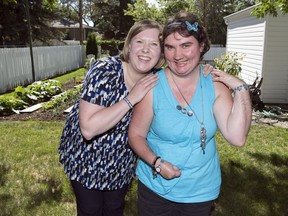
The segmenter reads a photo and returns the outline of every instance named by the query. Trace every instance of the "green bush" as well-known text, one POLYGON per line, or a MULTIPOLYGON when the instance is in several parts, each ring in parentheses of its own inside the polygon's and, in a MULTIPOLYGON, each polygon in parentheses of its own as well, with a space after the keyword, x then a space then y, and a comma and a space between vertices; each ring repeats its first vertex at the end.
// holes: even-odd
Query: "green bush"
POLYGON ((27 107, 27 106, 36 104, 37 103, 46 101, 50 100, 52 96, 59 94, 62 92, 62 85, 60 81, 49 79, 51 80, 39 81, 35 82, 25 88, 21 86, 16 87, 12 95, 6 96, 5 95, 0 97, 0 114, 10 114, 14 111, 16 110, 20 110, 27 107))
POLYGON ((80 97, 79 96, 82 85, 78 85, 76 88, 68 90, 61 94, 56 96, 49 101, 44 103, 42 103, 42 107, 47 110, 56 108, 57 107, 62 105, 63 103, 68 102, 72 100, 75 100, 80 97))
POLYGON ((105 54, 108 50, 109 54, 110 55, 117 55, 119 51, 120 50, 121 50, 124 44, 124 41, 112 39, 110 40, 103 40, 99 41, 100 47, 101 45, 101 50, 102 54, 105 54))
POLYGON ((50 80, 41 81, 37 81, 33 83, 25 88, 21 86, 16 87, 14 91, 16 98, 20 99, 30 104, 33 104, 49 100, 52 96, 56 95, 62 92, 62 86, 60 82, 59 81, 50 79, 50 80))
POLYGON ((23 109, 27 107, 28 105, 29 104, 20 99, 18 99, 10 95, 8 96, 6 96, 5 95, 0 97, 0 113, 1 115, 10 114, 14 111, 23 109))
POLYGON ((38 100, 43 101, 49 100, 52 96, 56 95, 62 92, 62 85, 59 81, 51 79, 43 81, 38 81, 33 83, 27 87, 29 93, 34 94, 39 96, 38 100))
POLYGON ((239 76, 240 73, 242 69, 239 61, 243 60, 244 56, 245 55, 239 56, 237 52, 229 52, 225 55, 223 55, 222 54, 221 59, 215 58, 214 61, 216 64, 216 68, 220 70, 224 71, 232 75, 239 76))
POLYGON ((88 56, 90 54, 94 55, 96 59, 98 55, 98 50, 96 38, 96 34, 94 33, 89 33, 87 39, 86 52, 86 56, 88 56))

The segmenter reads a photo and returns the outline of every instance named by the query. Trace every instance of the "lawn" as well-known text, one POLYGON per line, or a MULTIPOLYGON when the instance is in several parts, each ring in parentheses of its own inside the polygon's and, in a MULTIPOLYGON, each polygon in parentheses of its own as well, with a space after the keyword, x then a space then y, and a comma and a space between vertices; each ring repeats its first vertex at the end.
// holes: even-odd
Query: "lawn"
MULTIPOLYGON (((57 149, 64 121, 0 121, 0 215, 23 216, 27 215, 48 216, 66 216, 76 215, 75 200, 68 181, 58 160, 57 149)), ((217 134, 218 147, 221 164, 223 180, 220 197, 216 202, 212 216, 226 215, 231 216, 283 216, 288 215, 288 143, 288 129, 277 127, 267 127, 255 125, 251 129, 246 147, 241 148, 231 147, 217 134)), ((137 210, 136 185, 134 181, 126 199, 125 216, 137 216, 137 210)))

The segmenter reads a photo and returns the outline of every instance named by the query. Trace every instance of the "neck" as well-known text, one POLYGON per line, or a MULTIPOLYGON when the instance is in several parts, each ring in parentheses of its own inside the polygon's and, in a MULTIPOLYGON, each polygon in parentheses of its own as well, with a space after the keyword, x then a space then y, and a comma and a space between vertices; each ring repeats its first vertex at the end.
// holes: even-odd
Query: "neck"
POLYGON ((185 93, 185 91, 190 92, 193 96, 193 93, 195 89, 199 78, 200 72, 199 67, 195 67, 189 74, 183 76, 179 75, 172 71, 170 67, 167 67, 166 74, 168 75, 166 76, 171 78, 171 82, 169 83, 174 83, 179 89, 180 91, 185 93))
POLYGON ((128 90, 132 89, 135 84, 143 77, 147 74, 142 74, 137 72, 133 69, 132 68, 130 64, 126 62, 122 62, 123 66, 124 74, 125 85, 127 86, 128 90))
POLYGON ((189 77, 187 76, 177 76, 170 68, 165 72, 169 73, 168 79, 172 90, 174 95, 176 98, 179 104, 183 105, 187 104, 189 107, 189 103, 192 99, 196 91, 196 89, 198 82, 200 82, 201 88, 201 94, 202 92, 202 83, 200 75, 200 70, 198 66, 196 69, 195 67, 191 73, 189 73, 189 77))
POLYGON ((189 73, 185 74, 184 75, 175 73, 168 65, 167 69, 168 68, 167 72, 172 74, 174 78, 174 80, 176 80, 179 85, 184 86, 185 84, 192 85, 190 84, 194 85, 196 84, 199 77, 199 71, 200 69, 198 64, 196 67, 192 69, 189 73))

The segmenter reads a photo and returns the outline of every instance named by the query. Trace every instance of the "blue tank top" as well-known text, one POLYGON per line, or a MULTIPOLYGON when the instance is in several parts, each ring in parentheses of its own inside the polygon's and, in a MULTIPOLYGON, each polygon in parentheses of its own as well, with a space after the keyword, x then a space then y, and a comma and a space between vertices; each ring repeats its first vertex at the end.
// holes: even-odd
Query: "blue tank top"
MULTIPOLYGON (((161 156, 161 158, 177 166, 181 171, 181 176, 168 181, 160 175, 153 179, 151 168, 148 164, 141 160, 138 162, 136 173, 141 182, 153 191, 164 198, 175 202, 188 203, 202 202, 212 200, 218 197, 220 191, 221 177, 219 160, 214 137, 217 129, 217 124, 213 112, 213 106, 215 99, 215 92, 211 74, 204 78, 202 71, 202 66, 200 75, 203 88, 204 110, 204 122, 207 133, 207 144, 204 155, 201 147, 200 136, 200 124, 194 115, 190 117, 175 108, 178 103, 170 87, 163 69, 158 72, 159 78, 157 86, 153 88, 153 108, 154 116, 147 137, 147 142, 149 146, 155 154, 161 156)), ((202 113, 202 100, 200 78, 197 84, 196 90, 190 104, 201 122, 203 118, 202 113)), ((189 110, 188 105, 185 109, 189 110)))

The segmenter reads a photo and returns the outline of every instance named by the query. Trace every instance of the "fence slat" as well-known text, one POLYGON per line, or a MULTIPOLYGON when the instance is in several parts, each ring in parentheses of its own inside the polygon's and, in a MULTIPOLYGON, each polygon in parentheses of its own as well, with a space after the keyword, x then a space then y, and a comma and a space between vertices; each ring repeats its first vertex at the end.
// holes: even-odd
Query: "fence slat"
MULTIPOLYGON (((33 51, 35 74, 36 81, 50 78, 84 66, 84 62, 85 56, 84 47, 79 45, 73 46, 62 46, 40 47, 34 47, 33 51)), ((0 51, 0 93, 4 93, 10 90, 12 90, 19 85, 24 86, 33 83, 32 73, 32 69, 30 55, 30 48, 2 48, 0 51)))

